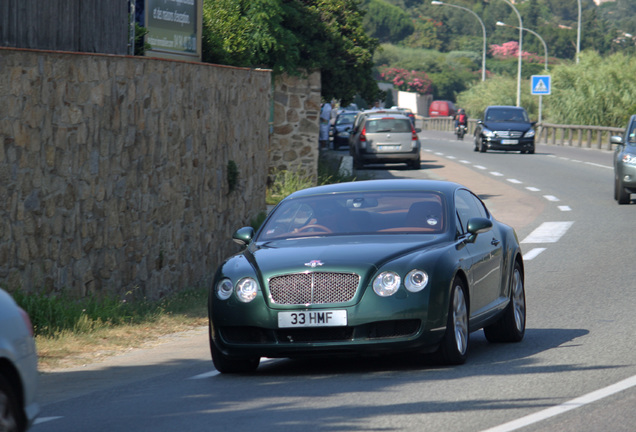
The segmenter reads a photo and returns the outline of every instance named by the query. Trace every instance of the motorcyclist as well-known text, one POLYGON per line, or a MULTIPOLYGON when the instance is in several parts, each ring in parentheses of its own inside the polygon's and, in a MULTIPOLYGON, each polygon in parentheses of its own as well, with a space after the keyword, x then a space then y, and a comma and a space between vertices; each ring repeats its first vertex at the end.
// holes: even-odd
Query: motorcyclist
POLYGON ((459 126, 462 125, 465 127, 467 127, 468 118, 465 112, 462 108, 460 108, 457 113, 455 117, 455 132, 457 133, 459 126))

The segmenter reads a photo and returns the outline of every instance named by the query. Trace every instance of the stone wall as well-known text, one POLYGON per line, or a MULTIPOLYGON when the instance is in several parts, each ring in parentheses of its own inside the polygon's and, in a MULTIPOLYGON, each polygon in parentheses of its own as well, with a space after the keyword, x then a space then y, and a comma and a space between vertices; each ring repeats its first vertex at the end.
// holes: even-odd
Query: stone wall
POLYGON ((321 85, 320 72, 314 72, 305 76, 277 76, 274 81, 274 99, 273 132, 270 150, 270 174, 283 170, 287 170, 300 172, 312 179, 316 184, 319 154, 318 140, 319 136, 319 118, 321 106, 321 85))
POLYGON ((179 289, 208 284, 214 270, 225 256, 239 249, 230 239, 232 232, 264 209, 268 161, 271 72, 137 57, 133 57, 31 51, 0 48, 0 265, 0 285, 11 290, 54 292, 66 290, 78 296, 106 292, 119 294, 131 291, 154 298, 179 289), (239 167, 235 191, 230 189, 227 167, 231 160, 239 167))

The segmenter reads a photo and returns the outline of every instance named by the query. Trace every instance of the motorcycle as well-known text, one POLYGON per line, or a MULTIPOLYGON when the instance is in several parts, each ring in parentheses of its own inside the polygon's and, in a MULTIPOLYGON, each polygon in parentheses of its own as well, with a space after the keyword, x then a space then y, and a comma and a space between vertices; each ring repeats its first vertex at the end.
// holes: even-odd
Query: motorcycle
POLYGON ((464 136, 465 135, 467 130, 466 125, 459 125, 456 130, 456 134, 458 139, 461 140, 463 140, 464 136))

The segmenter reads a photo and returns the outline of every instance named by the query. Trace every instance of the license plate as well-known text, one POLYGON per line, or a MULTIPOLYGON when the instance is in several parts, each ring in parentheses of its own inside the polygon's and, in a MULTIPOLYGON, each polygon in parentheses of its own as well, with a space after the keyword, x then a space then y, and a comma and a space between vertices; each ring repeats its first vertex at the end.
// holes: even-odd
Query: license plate
POLYGON ((502 144, 507 145, 514 144, 518 144, 518 140, 504 139, 501 142, 502 144))
POLYGON ((380 151, 395 151, 400 149, 400 146, 398 145, 379 145, 378 147, 380 151))
POLYGON ((299 327, 322 327, 345 326, 347 325, 347 314, 345 310, 332 310, 328 311, 307 311, 285 312, 278 312, 278 324, 279 328, 299 327))

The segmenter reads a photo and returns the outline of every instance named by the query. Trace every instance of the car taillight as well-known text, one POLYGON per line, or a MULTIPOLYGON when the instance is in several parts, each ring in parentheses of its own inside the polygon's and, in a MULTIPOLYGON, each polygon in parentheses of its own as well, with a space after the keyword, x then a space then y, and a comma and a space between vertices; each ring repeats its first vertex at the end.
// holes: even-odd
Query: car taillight
POLYGON ((417 133, 415 129, 412 128, 412 141, 414 141, 418 139, 417 133))
POLYGON ((18 308, 25 324, 29 331, 31 336, 33 337, 34 335, 33 327, 30 319, 27 313, 22 308, 18 308))
POLYGON ((362 141, 366 141, 366 128, 363 128, 359 137, 359 140, 362 141))

